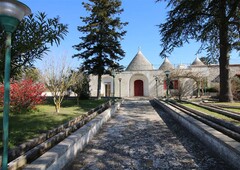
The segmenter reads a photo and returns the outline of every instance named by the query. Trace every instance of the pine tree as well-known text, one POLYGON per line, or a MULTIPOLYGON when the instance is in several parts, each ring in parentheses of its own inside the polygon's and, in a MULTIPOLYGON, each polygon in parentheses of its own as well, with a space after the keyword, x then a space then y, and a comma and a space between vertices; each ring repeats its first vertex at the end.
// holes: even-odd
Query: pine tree
MULTIPOLYGON (((220 70, 220 92, 219 101, 232 101, 233 98, 231 90, 231 86, 229 66, 230 52, 234 49, 239 52, 240 48, 240 0, 171 0, 167 1, 168 3, 168 7, 172 7, 167 16, 166 22, 160 25, 160 33, 162 36, 162 45, 163 49, 160 55, 166 55, 166 53, 170 53, 177 47, 181 47, 184 43, 189 42, 189 39, 194 39, 202 43, 200 50, 205 50, 208 52, 208 56, 219 60, 220 70)), ((161 1, 163 0, 156 0, 161 1)))
POLYGON ((89 3, 82 2, 85 9, 90 12, 90 15, 85 17, 79 17, 85 25, 78 27, 78 30, 86 35, 81 37, 80 38, 81 42, 77 45, 73 46, 79 53, 73 56, 83 60, 82 67, 90 74, 97 75, 98 77, 97 98, 100 99, 101 83, 101 78, 103 74, 109 73, 108 71, 109 69, 120 70, 123 68, 118 62, 124 57, 125 53, 122 48, 120 42, 123 38, 127 31, 122 31, 123 27, 127 25, 127 22, 121 22, 119 15, 124 11, 121 7, 121 0, 89 0, 89 3))

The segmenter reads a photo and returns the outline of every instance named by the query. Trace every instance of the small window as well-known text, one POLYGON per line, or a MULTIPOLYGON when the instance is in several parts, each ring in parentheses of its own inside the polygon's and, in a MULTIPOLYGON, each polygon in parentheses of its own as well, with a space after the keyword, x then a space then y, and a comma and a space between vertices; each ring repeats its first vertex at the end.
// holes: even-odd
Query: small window
POLYGON ((178 89, 178 80, 174 80, 174 89, 178 89))
POLYGON ((170 81, 169 88, 170 89, 174 89, 174 81, 170 81))
MULTIPOLYGON (((178 89, 178 80, 171 80, 169 85, 169 89, 178 89)), ((164 84, 164 90, 167 90, 167 82, 165 79, 164 84)))
POLYGON ((167 88, 167 83, 165 79, 164 84, 164 90, 168 89, 167 88))

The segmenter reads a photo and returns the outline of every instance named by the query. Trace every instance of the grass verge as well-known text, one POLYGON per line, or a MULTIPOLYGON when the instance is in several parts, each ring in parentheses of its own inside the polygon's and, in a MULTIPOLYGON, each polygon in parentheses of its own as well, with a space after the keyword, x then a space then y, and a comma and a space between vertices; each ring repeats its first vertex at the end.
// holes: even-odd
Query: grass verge
POLYGON ((219 102, 215 103, 211 103, 214 104, 221 107, 221 106, 224 107, 224 105, 231 106, 240 106, 240 102, 232 102, 234 103, 226 102, 219 102))
POLYGON ((239 115, 240 113, 240 109, 236 108, 224 108, 224 110, 225 110, 238 113, 239 115))
POLYGON ((204 108, 196 106, 196 105, 185 103, 180 103, 183 105, 190 108, 204 113, 208 115, 212 116, 216 118, 221 119, 225 121, 230 122, 234 124, 239 126, 240 125, 240 121, 238 121, 234 119, 228 117, 218 113, 210 111, 204 108))
POLYGON ((239 109, 240 105, 240 102, 228 103, 230 102, 226 103, 228 102, 219 102, 215 103, 212 103, 212 104, 222 108, 223 109, 228 111, 232 111, 240 114, 240 107, 239 109))
MULTIPOLYGON (((17 146, 28 140, 38 136, 38 135, 56 127, 76 117, 84 114, 91 109, 96 107, 101 104, 106 102, 106 99, 98 100, 81 100, 78 106, 76 100, 70 99, 72 100, 64 100, 59 113, 55 113, 55 108, 52 100, 47 100, 45 104, 37 106, 37 110, 24 114, 14 114, 10 113, 9 118, 9 147, 12 148, 17 146)), ((3 127, 2 123, 3 116, 1 113, 0 118, 0 126, 3 127)), ((2 150, 2 141, 0 141, 0 147, 2 150)), ((2 127, 0 130, 0 134, 2 137, 2 127)))

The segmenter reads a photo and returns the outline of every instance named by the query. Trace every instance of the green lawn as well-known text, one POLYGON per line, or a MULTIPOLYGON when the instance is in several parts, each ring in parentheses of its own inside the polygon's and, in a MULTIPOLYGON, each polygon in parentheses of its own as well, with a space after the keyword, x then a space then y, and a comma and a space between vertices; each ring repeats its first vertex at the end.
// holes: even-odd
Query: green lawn
POLYGON ((218 102, 216 103, 211 103, 217 106, 221 107, 225 110, 232 111, 240 114, 240 108, 233 108, 237 106, 238 107, 240 107, 240 102, 229 103, 223 102, 218 102), (233 106, 232 107, 232 108, 229 107, 233 106))
POLYGON ((230 122, 236 125, 240 125, 240 122, 236 120, 218 113, 210 111, 204 108, 196 106, 196 105, 185 103, 180 103, 183 105, 187 107, 191 108, 195 110, 197 110, 206 114, 214 117, 220 119, 224 120, 228 122, 230 122))
POLYGON ((240 113, 240 109, 236 108, 224 108, 224 110, 226 110, 238 113, 239 115, 240 113))
MULTIPOLYGON (((37 110, 29 113, 23 114, 14 114, 10 113, 9 120, 9 143, 10 149, 30 139, 38 136, 38 135, 56 127, 59 125, 64 123, 76 117, 84 114, 91 109, 96 107, 101 104, 107 102, 104 99, 100 100, 81 100, 78 107, 76 100, 70 99, 72 100, 64 100, 61 108, 59 113, 55 113, 55 109, 52 100, 47 101, 45 104, 37 106, 37 110)), ((0 125, 2 128, 2 113, 0 116, 0 125)), ((2 149, 2 141, 0 141, 0 146, 2 149)), ((0 134, 2 137, 2 129, 1 127, 0 134)))
POLYGON ((228 106, 240 106, 240 102, 232 102, 234 103, 226 102, 216 102, 218 103, 213 103, 213 104, 221 106, 227 105, 228 106))

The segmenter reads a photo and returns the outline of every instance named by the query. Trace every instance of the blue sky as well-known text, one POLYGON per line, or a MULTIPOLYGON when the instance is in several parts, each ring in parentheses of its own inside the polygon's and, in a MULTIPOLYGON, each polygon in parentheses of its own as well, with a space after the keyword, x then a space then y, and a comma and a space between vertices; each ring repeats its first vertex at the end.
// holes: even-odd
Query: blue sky
MULTIPOLYGON (((157 25, 164 22, 166 17, 166 5, 163 3, 155 3, 155 0, 122 0, 122 6, 124 11, 121 15, 121 20, 130 23, 125 28, 127 33, 122 42, 123 49, 126 53, 125 58, 120 63, 126 67, 136 54, 139 47, 141 47, 141 51, 149 61, 153 64, 155 68, 159 67, 163 60, 159 54, 161 50, 160 41, 160 34, 157 25)), ((54 46, 50 48, 51 52, 47 54, 50 57, 67 56, 72 63, 73 67, 77 67, 81 64, 81 60, 73 60, 71 56, 79 52, 72 48, 72 46, 77 44, 80 42, 79 37, 83 35, 76 28, 82 24, 79 16, 86 16, 87 13, 81 4, 84 0, 42 0, 38 1, 34 0, 19 0, 31 8, 33 14, 37 12, 37 11, 44 12, 50 17, 60 16, 60 22, 69 25, 69 33, 58 47, 54 46)), ((191 64, 196 57, 196 53, 200 45, 192 40, 190 44, 186 44, 180 48, 176 48, 169 58, 172 64, 176 65, 181 63, 186 64, 191 64)), ((240 63, 239 53, 234 52, 229 63, 240 63)), ((41 66, 41 61, 37 61, 36 65, 41 66)), ((200 57, 205 55, 205 53, 197 55, 200 57)))

